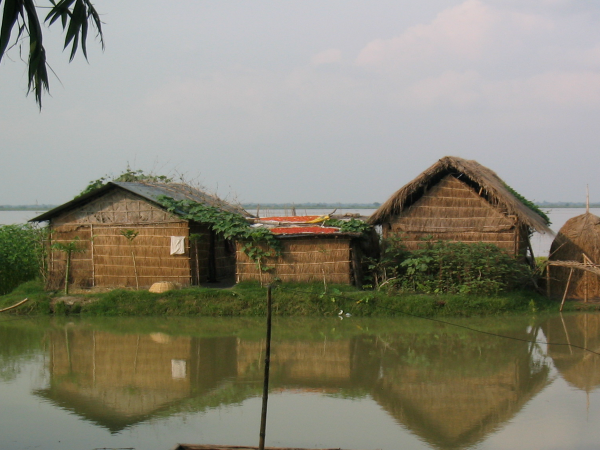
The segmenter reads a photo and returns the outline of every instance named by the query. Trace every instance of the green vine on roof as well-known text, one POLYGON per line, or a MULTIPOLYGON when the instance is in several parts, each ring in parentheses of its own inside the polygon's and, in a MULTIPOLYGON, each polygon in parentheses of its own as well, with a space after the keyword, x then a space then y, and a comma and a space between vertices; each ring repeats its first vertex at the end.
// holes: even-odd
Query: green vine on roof
POLYGON ((516 191, 511 187, 504 182, 504 186, 508 189, 510 193, 531 210, 537 214, 544 219, 547 225, 552 224, 549 218, 536 204, 529 200, 524 197, 516 191))
POLYGON ((324 223, 325 226, 334 227, 340 228, 340 231, 344 233, 364 233, 368 231, 372 228, 368 223, 358 219, 352 218, 348 220, 331 219, 327 219, 324 223))
POLYGON ((242 215, 190 200, 175 200, 170 197, 162 195, 156 198, 160 204, 170 212, 176 214, 186 220, 207 224, 211 230, 221 234, 226 239, 234 239, 242 241, 242 251, 263 270, 269 270, 263 263, 264 258, 279 255, 281 248, 281 243, 270 230, 263 228, 253 228, 242 215))
POLYGON ((107 175, 96 180, 90 181, 84 190, 74 198, 82 196, 105 186, 107 183, 112 181, 117 182, 143 182, 141 181, 157 183, 169 183, 173 181, 171 178, 163 175, 155 175, 147 174, 142 170, 134 170, 127 166, 127 169, 122 173, 116 177, 107 175))

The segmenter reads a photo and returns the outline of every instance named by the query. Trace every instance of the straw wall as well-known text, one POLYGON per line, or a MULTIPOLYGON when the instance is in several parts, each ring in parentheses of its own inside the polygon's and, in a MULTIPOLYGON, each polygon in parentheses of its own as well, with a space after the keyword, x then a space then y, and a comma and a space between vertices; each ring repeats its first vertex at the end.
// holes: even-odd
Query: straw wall
POLYGON ((493 243, 511 254, 519 254, 524 251, 526 243, 523 238, 521 227, 516 226, 516 218, 507 215, 501 210, 491 205, 466 184, 449 174, 406 210, 395 216, 382 226, 384 238, 393 235, 400 235, 405 238, 404 242, 409 250, 417 249, 423 238, 430 236, 435 240, 458 242, 480 242, 493 243))
POLYGON ((108 193, 79 207, 65 213, 52 220, 55 226, 66 224, 80 223, 101 224, 109 223, 116 224, 147 224, 169 222, 179 222, 180 219, 168 212, 151 204, 143 199, 130 192, 122 190, 115 190, 108 193))
MULTIPOLYGON (((96 286, 115 287, 119 286, 136 287, 136 269, 139 287, 150 287, 154 282, 169 281, 185 285, 190 284, 191 274, 189 251, 189 239, 186 239, 186 253, 182 255, 170 255, 171 236, 188 236, 187 222, 149 225, 92 225, 78 226, 64 225, 53 230, 52 242, 71 242, 75 236, 79 236, 79 245, 86 249, 85 253, 78 253, 72 255, 71 284, 80 287, 89 287, 96 286), (128 228, 139 233, 131 243, 120 233, 128 228)), ((50 268, 52 282, 60 284, 64 275, 66 256, 64 252, 53 251, 51 255, 50 268)))
POLYGON ((280 257, 267 258, 263 265, 272 268, 267 271, 261 271, 255 262, 249 259, 243 251, 240 243, 237 244, 237 281, 255 280, 265 283, 271 282, 276 278, 284 282, 324 282, 342 284, 351 284, 353 279, 352 275, 353 257, 350 238, 328 236, 327 238, 307 237, 287 239, 281 239, 282 249, 280 257))
MULTIPOLYGON (((232 276, 233 256, 225 251, 225 242, 217 237, 211 245, 211 234, 207 226, 193 223, 192 232, 199 237, 190 244, 188 222, 158 208, 128 192, 115 191, 54 219, 50 223, 52 230, 52 242, 68 243, 79 237, 78 245, 85 252, 72 254, 72 262, 70 283, 76 287, 136 287, 136 272, 140 288, 146 288, 157 282, 168 281, 183 285, 207 281, 209 277, 209 265, 212 261, 215 279, 228 274, 232 276), (185 236, 185 254, 170 255, 171 236, 185 236), (139 233, 131 243, 121 234, 125 230, 133 230, 139 233), (211 248, 214 252, 211 261, 211 248)), ((50 255, 50 273, 48 285, 49 289, 58 289, 64 286, 66 256, 64 252, 52 251, 50 255)))

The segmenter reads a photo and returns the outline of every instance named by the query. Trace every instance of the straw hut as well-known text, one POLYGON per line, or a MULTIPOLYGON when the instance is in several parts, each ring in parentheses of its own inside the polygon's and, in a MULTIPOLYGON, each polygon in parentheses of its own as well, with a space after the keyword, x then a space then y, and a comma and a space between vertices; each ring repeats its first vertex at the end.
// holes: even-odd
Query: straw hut
MULTIPOLYGON (((235 246, 216 233, 206 224, 184 219, 181 213, 170 213, 160 204, 159 197, 164 196, 179 200, 189 200, 249 216, 246 212, 202 191, 183 184, 171 183, 127 182, 110 182, 105 186, 85 195, 76 198, 33 219, 37 222, 48 220, 51 244, 75 242, 81 251, 72 255, 71 282, 74 286, 83 288, 98 287, 148 287, 157 282, 171 282, 181 285, 199 284, 206 281, 219 281, 229 278, 233 281, 235 270, 235 246), (126 238, 127 233, 135 237, 131 239, 126 238)), ((64 282, 66 252, 50 251, 48 289, 59 289, 64 282)))
POLYGON ((244 242, 237 242, 236 259, 237 282, 252 280, 267 283, 277 280, 285 282, 323 282, 335 284, 362 284, 362 256, 370 251, 370 239, 361 233, 351 232, 342 232, 338 227, 323 226, 324 216, 294 216, 292 217, 269 217, 254 221, 254 226, 263 226, 268 228, 280 242, 281 248, 278 256, 267 257, 258 262, 251 259, 244 251, 244 242))
POLYGON ((542 233, 549 232, 548 220, 541 212, 535 211, 523 203, 522 199, 491 170, 474 161, 455 157, 444 157, 392 195, 369 219, 369 224, 382 225, 382 236, 399 235, 404 238, 404 243, 409 250, 417 249, 424 238, 430 237, 434 240, 461 242, 476 242, 493 243, 513 256, 523 256, 532 251, 529 236, 534 230, 542 233))
POLYGON ((568 220, 560 230, 551 246, 547 270, 548 290, 549 295, 555 297, 564 296, 577 299, 600 298, 600 268, 596 265, 600 264, 600 218, 588 212, 568 220))

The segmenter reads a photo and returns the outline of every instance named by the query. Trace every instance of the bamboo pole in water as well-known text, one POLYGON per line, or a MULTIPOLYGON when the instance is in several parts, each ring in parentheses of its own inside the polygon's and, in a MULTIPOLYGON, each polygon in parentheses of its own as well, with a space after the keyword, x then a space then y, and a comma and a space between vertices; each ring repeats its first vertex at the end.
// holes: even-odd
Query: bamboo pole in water
POLYGON ((269 375, 270 357, 271 335, 271 287, 269 284, 267 292, 267 331, 266 338, 265 361, 264 382, 262 403, 261 422, 260 429, 259 450, 264 450, 266 429, 267 406, 268 398, 269 375))

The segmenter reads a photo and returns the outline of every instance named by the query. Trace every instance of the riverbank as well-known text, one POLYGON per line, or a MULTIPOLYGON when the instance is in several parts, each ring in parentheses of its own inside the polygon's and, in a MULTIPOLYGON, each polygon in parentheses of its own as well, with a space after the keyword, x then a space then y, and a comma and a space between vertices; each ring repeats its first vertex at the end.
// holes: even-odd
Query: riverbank
MULTIPOLYGON (((425 317, 461 317, 544 312, 558 312, 559 303, 532 291, 521 291, 506 293, 491 297, 460 295, 438 295, 406 294, 358 290, 350 286, 330 286, 325 290, 322 284, 284 284, 273 289, 273 314, 279 316, 304 316, 311 317, 334 316, 349 314, 358 317, 398 317, 406 315, 425 317)), ((195 316, 256 317, 265 315, 266 295, 267 289, 255 283, 242 283, 227 289, 192 287, 157 294, 141 291, 119 289, 100 293, 76 293, 65 297, 62 293, 45 292, 40 282, 34 281, 22 285, 9 294, 0 297, 0 309, 13 305, 25 298, 30 298, 27 303, 3 314, 24 315, 65 315, 78 314, 84 316, 195 316)), ((591 303, 566 302, 564 311, 587 310, 600 310, 600 305, 591 303)))

